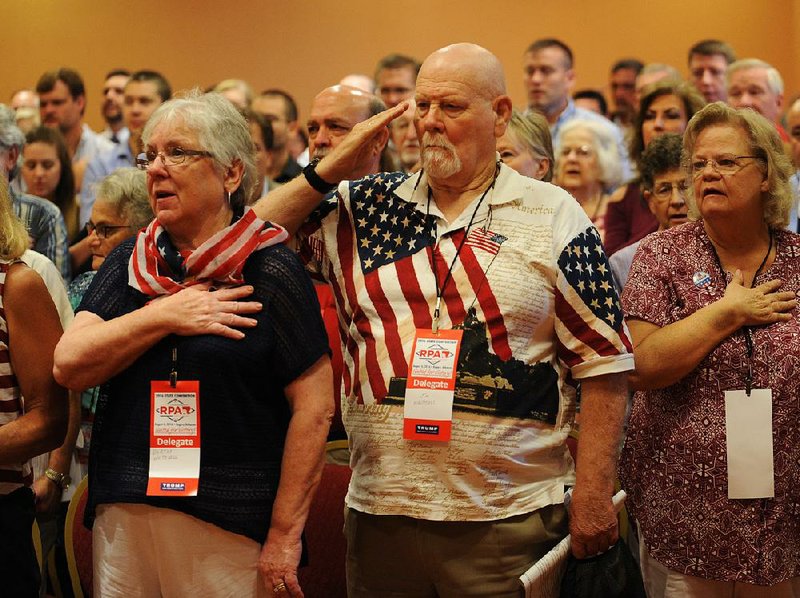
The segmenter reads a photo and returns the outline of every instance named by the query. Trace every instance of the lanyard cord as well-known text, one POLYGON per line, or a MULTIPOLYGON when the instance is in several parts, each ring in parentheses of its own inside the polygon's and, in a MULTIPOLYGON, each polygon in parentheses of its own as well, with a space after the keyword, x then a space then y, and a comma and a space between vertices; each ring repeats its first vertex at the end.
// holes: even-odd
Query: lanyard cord
MULTIPOLYGON (((499 161, 496 166, 494 177, 490 185, 483 193, 480 197, 467 225, 465 232, 459 244, 455 255, 449 267, 445 278, 440 288, 437 270, 435 263, 435 251, 439 243, 438 239, 431 256, 431 267, 433 272, 436 288, 436 300, 432 328, 433 333, 438 333, 440 312, 441 300, 447 285, 451 278, 452 272, 455 264, 458 259, 476 215, 484 199, 489 191, 493 189, 500 171, 499 161)), ((430 185, 428 188, 428 201, 426 207, 426 220, 429 219, 430 212, 429 212, 432 193, 430 185)))
POLYGON ((170 373, 170 384, 172 388, 175 388, 177 384, 177 376, 178 378, 177 369, 177 346, 172 347, 172 369, 170 373))
MULTIPOLYGON (((742 330, 745 341, 748 361, 748 369, 745 380, 746 386, 746 393, 749 397, 752 389, 753 375, 752 361, 754 353, 754 342, 752 336, 752 332, 750 326, 743 326, 742 330)), ((773 246, 773 235, 771 229, 769 229, 769 242, 768 249, 761 263, 754 274, 750 287, 752 289, 758 276, 760 275, 767 262, 773 246)), ((712 241, 711 246, 718 267, 724 279, 726 279, 726 273, 712 241)))

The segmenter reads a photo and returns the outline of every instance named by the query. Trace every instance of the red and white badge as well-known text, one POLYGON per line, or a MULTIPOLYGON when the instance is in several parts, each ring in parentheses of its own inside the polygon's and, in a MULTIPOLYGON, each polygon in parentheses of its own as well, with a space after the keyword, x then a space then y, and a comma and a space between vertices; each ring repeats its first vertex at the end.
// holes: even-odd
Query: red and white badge
POLYGON ((410 440, 449 441, 451 437, 452 414, 457 364, 463 330, 439 330, 436 334, 431 330, 417 330, 413 345, 405 394, 403 438, 410 440))
POLYGON ((150 434, 148 496, 197 496, 200 468, 200 451, 199 381, 180 380, 173 387, 169 381, 151 381, 151 405, 150 434))

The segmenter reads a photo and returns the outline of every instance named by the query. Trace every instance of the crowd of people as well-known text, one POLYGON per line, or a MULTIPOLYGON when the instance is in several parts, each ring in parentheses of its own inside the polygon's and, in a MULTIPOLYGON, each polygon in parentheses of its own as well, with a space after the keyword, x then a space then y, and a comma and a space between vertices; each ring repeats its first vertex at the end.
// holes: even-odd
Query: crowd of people
POLYGON ((344 506, 348 596, 520 596, 520 575, 570 533, 573 555, 582 560, 605 552, 620 540, 612 496, 616 483, 627 491, 631 541, 648 596, 800 596, 800 418, 798 293, 800 289, 800 98, 785 106, 781 74, 763 59, 738 59, 728 43, 706 39, 689 48, 686 70, 624 57, 610 66, 608 98, 598 89, 576 89, 575 55, 564 41, 547 37, 530 43, 521 56, 526 105, 515 107, 507 94, 502 65, 488 49, 465 42, 438 49, 423 61, 395 53, 379 60, 373 77, 353 74, 318 91, 304 119, 290 92, 274 87, 257 94, 246 81, 232 79, 175 94, 166 76, 154 70, 110 70, 105 79, 101 109, 107 128, 98 134, 84 123, 87 100, 83 78, 71 67, 47 72, 0 108, 0 364, 4 364, 0 420, 0 573, 16 596, 34 596, 47 589, 32 545, 31 522, 39 518, 43 553, 63 547, 64 514, 75 483, 88 474, 86 525, 92 529, 95 593, 104 596, 303 596, 297 572, 309 559, 302 533, 326 461, 347 463, 353 472, 344 506), (348 450, 326 454, 326 440, 346 437, 348 450), (579 429, 577 454, 566 444, 579 429))

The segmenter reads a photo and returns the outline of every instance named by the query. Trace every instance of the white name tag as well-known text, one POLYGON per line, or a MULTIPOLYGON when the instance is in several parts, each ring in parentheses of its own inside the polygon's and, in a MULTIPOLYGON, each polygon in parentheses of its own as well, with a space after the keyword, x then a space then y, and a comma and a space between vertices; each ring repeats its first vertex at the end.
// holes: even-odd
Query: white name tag
POLYGON ((418 330, 413 345, 405 396, 403 437, 408 440, 449 441, 451 436, 452 415, 457 363, 463 330, 439 330, 436 334, 430 330, 418 330))
POLYGON ((753 389, 749 398, 744 390, 725 391, 725 402, 728 478, 728 498, 733 499, 774 498, 774 470, 772 424, 772 396, 771 389, 753 389))
POLYGON ((200 442, 199 389, 199 382, 181 380, 173 388, 168 381, 151 381, 151 406, 149 479, 146 495, 151 496, 196 496, 198 492, 201 450, 200 442))

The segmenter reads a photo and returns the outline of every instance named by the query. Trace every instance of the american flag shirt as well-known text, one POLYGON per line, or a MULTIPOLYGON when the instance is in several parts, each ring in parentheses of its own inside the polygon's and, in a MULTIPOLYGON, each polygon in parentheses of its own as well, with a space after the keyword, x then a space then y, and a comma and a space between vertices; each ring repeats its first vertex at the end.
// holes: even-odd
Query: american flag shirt
POLYGON ((310 271, 328 281, 335 295, 344 357, 342 412, 350 443, 353 474, 347 498, 348 506, 367 513, 403 515, 430 520, 493 520, 520 514, 563 501, 564 484, 574 480, 574 466, 564 443, 575 419, 575 392, 567 381, 633 369, 631 348, 609 267, 596 231, 574 198, 555 186, 525 178, 501 164, 497 180, 480 205, 478 196, 452 223, 447 221, 429 196, 425 174, 382 173, 342 184, 314 213, 300 233, 300 251, 310 271), (435 267, 440 285, 454 260, 451 278, 443 292, 439 325, 464 329, 454 400, 452 438, 448 443, 409 441, 402 439, 403 406, 408 361, 416 329, 431 329, 436 298, 435 267), (465 230, 474 211, 473 225, 465 230))

